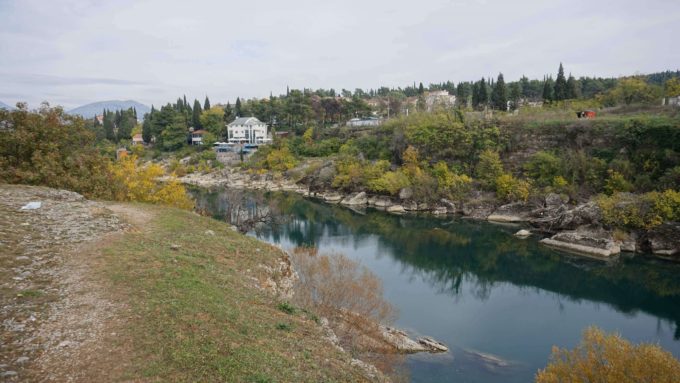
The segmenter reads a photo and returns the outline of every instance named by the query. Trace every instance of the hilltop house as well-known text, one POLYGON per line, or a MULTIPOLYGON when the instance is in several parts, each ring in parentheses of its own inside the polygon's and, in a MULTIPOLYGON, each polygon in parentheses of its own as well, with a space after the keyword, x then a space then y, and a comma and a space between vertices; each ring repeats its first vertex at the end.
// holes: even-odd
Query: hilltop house
POLYGON ((240 117, 227 125, 228 143, 266 144, 272 141, 268 131, 267 125, 255 117, 240 117))
POLYGON ((204 130, 199 129, 191 132, 191 145, 202 145, 203 143, 203 135, 207 132, 204 130))
POLYGON ((456 100, 456 95, 451 95, 445 90, 438 90, 436 91, 431 91, 426 94, 425 100, 427 111, 431 111, 438 106, 447 107, 454 107, 456 100))

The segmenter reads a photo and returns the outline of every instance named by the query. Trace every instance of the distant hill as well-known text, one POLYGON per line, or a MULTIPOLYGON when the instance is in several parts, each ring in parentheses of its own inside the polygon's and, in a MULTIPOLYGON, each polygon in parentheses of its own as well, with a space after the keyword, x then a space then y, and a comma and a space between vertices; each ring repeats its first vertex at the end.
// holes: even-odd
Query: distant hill
POLYGON ((150 111, 149 107, 136 101, 132 100, 120 101, 122 100, 110 100, 108 101, 104 101, 87 104, 73 109, 67 112, 68 113, 74 115, 79 115, 85 118, 92 118, 97 115, 102 114, 103 110, 107 109, 111 111, 120 110, 125 110, 132 107, 136 108, 138 119, 142 119, 145 113, 150 111))
POLYGON ((11 106, 4 103, 5 102, 0 101, 0 109, 14 110, 13 109, 15 108, 11 106))

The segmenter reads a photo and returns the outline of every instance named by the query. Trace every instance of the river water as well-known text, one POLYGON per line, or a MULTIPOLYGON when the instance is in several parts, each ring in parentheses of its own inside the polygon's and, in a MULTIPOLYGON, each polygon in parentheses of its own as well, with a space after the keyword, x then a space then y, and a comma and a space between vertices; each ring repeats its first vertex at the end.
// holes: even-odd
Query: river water
MULTIPOLYGON (((253 234, 263 240, 289 248, 297 246, 317 246, 321 252, 338 251, 362 263, 382 280, 386 299, 400 312, 395 325, 415 335, 428 335, 448 345, 452 351, 445 354, 418 354, 407 357, 411 382, 530 382, 538 369, 545 367, 553 345, 572 348, 577 344, 583 330, 592 325, 619 333, 633 342, 655 342, 680 358, 680 265, 648 257, 625 254, 615 261, 604 262, 570 255, 541 246, 536 238, 518 239, 511 235, 521 227, 466 220, 460 217, 396 216, 373 210, 355 212, 346 208, 308 200, 292 194, 269 194, 287 220, 253 234)), ((219 190, 192 190, 199 207, 223 220, 227 194, 219 190)))

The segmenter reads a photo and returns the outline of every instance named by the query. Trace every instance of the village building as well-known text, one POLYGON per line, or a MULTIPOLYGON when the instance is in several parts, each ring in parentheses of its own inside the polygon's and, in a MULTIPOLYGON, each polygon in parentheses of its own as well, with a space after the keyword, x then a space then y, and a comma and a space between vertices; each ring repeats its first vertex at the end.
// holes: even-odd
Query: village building
POLYGON ((231 143, 260 144, 266 144, 272 141, 267 125, 255 117, 240 117, 227 125, 228 142, 231 143))
POLYGON ((451 95, 445 90, 438 90, 436 91, 431 91, 426 94, 425 100, 427 111, 431 111, 438 107, 454 107, 456 100, 456 95, 451 95))
POLYGON ((143 143, 144 143, 142 134, 135 134, 132 138, 132 145, 143 145, 143 143))
POLYGON ((367 117, 365 118, 353 118, 348 121, 347 121, 346 125, 352 127, 378 126, 382 124, 383 120, 381 118, 373 117, 367 117))
POLYGON ((203 136, 207 131, 198 129, 200 130, 191 131, 191 145, 203 145, 203 136))

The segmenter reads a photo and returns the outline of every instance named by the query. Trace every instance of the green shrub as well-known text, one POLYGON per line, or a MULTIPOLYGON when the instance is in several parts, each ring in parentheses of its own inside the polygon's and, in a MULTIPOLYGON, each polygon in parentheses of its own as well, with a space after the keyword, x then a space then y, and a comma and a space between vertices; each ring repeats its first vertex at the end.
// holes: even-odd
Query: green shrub
POLYGON ((409 179, 402 171, 388 171, 377 179, 369 181, 367 186, 369 190, 379 193, 385 193, 391 195, 397 195, 401 189, 411 186, 409 179))
POLYGON ((503 165, 500 159, 498 152, 488 149, 480 154, 478 163, 476 169, 476 174, 478 179, 483 187, 489 190, 494 190, 496 187, 496 181, 503 173, 503 165))
POLYGON ((497 178, 495 182, 496 188, 496 193, 498 198, 504 201, 510 202, 515 201, 522 201, 526 202, 531 192, 531 186, 529 181, 517 179, 510 174, 503 174, 497 178))
POLYGON ((663 192, 650 192, 642 195, 638 195, 627 193, 619 193, 609 196, 601 196, 597 198, 597 202, 602 211, 604 222, 612 226, 618 227, 639 228, 649 229, 659 225, 665 221, 680 221, 680 192, 670 189, 663 192))
POLYGON ((556 178, 562 176, 562 167, 560 158, 552 153, 544 151, 540 151, 533 155, 531 159, 523 166, 528 177, 535 181, 535 185, 542 187, 549 186, 553 186, 553 182, 556 178))
POLYGON ((629 192, 633 190, 633 185, 625 179, 623 175, 615 170, 609 169, 608 172, 608 177, 605 183, 604 188, 605 192, 610 195, 619 192, 629 192))

